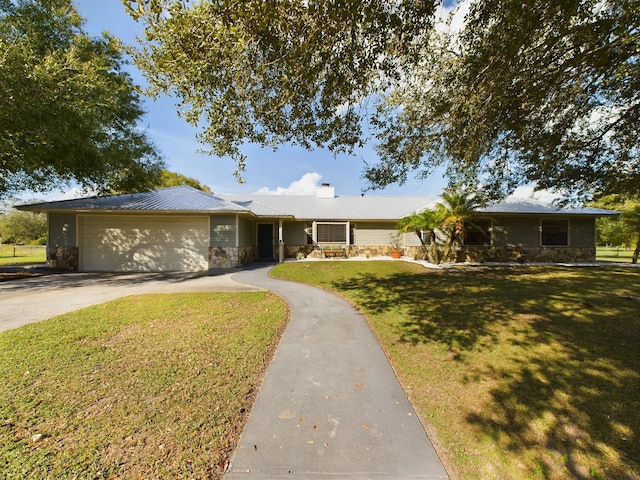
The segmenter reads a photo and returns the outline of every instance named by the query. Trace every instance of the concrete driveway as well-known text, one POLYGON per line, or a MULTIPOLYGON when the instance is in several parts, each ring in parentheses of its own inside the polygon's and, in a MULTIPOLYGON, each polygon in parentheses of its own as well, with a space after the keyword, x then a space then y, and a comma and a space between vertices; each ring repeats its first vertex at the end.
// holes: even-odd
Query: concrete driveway
POLYGON ((0 332, 8 330, 92 305, 106 302, 116 298, 130 295, 152 293, 221 292, 254 291, 260 288, 235 282, 230 275, 239 271, 235 269, 212 273, 147 273, 125 274, 93 273, 59 273, 0 282, 0 332))

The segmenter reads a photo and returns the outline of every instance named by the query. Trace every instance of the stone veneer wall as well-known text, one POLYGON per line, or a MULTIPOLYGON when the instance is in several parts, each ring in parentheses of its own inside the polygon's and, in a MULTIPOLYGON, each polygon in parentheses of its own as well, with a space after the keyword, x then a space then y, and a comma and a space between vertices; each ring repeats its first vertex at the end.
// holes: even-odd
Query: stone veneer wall
MULTIPOLYGON (((578 247, 528 247, 506 246, 495 247, 471 246, 463 246, 455 248, 450 261, 476 263, 494 262, 525 263, 583 263, 594 262, 596 253, 595 247, 582 248, 578 247)), ((405 249, 405 255, 417 259, 425 259, 424 249, 420 247, 410 247, 405 249)))
POLYGON ((293 245, 285 245, 285 249, 284 254, 285 258, 295 258, 299 252, 303 252, 307 257, 314 258, 320 258, 320 250, 315 248, 311 245, 301 245, 297 246, 293 245))
POLYGON ((536 247, 476 247, 466 246, 457 251, 457 261, 462 262, 509 262, 532 263, 563 262, 580 263, 595 262, 596 252, 595 247, 536 247))
MULTIPOLYGON (((387 256, 391 256, 391 246, 357 246, 351 245, 346 250, 347 257, 357 256, 364 257, 387 256)), ((322 258, 322 252, 320 248, 309 245, 303 245, 305 246, 285 245, 285 258, 295 258, 299 252, 303 252, 307 258, 322 258)), ((402 248, 402 250, 406 256, 409 248, 402 248)))
MULTIPOLYGON (((596 251, 594 247, 583 248, 575 247, 498 247, 464 246, 455 250, 455 261, 475 263, 496 262, 543 263, 549 262, 553 263, 560 262, 582 263, 595 262, 596 251)), ((349 257, 355 256, 364 257, 391 256, 391 246, 351 246, 346 250, 349 257)), ((304 252, 308 258, 322 258, 320 249, 309 246, 286 246, 285 253, 286 258, 295 258, 298 252, 304 252)), ((422 246, 402 247, 404 257, 420 259, 426 258, 422 246)))
POLYGON ((244 247, 209 247, 209 269, 233 268, 238 267, 245 266, 256 258, 256 254, 255 247, 251 246, 244 247))
POLYGON ((79 247, 73 246, 69 247, 69 246, 64 247, 58 246, 47 246, 47 266, 56 269, 62 270, 77 271, 79 268, 79 247))
MULTIPOLYGON (((391 256, 392 247, 389 245, 378 246, 374 245, 366 246, 359 246, 351 245, 348 249, 348 256, 366 257, 387 256, 391 256)), ((409 249, 403 247, 399 249, 401 250, 403 255, 407 255, 407 250, 409 249)))

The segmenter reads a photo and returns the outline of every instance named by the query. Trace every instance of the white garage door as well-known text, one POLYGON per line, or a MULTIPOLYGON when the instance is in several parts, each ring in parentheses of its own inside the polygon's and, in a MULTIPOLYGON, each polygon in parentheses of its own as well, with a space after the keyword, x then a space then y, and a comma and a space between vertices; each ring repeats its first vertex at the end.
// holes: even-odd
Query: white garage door
POLYGON ((184 271, 200 271, 208 269, 209 226, 207 217, 147 216, 143 217, 139 216, 96 215, 82 217, 81 226, 81 250, 80 257, 82 271, 122 271, 135 272, 184 271))

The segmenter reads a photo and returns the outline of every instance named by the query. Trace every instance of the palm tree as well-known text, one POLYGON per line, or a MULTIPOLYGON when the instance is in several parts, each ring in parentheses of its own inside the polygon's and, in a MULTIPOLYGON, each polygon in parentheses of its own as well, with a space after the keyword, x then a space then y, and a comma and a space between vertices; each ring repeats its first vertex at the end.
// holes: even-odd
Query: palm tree
POLYGON ((454 244, 464 240, 466 234, 465 225, 470 224, 477 228, 481 228, 471 222, 476 210, 481 206, 481 202, 473 195, 465 192, 461 193, 448 192, 444 192, 440 195, 443 201, 436 205, 436 210, 440 211, 443 218, 440 227, 447 233, 447 240, 444 247, 443 258, 448 259, 454 244))
POLYGON ((437 204, 435 210, 428 210, 410 215, 399 220, 398 227, 402 232, 414 231, 420 240, 422 245, 427 253, 427 259, 433 263, 438 263, 442 260, 448 260, 451 254, 452 249, 455 244, 463 241, 466 236, 466 226, 471 225, 485 234, 481 227, 472 222, 475 212, 483 204, 473 195, 465 192, 457 193, 449 191, 441 194, 442 201, 437 204), (436 235, 436 231, 443 231, 447 237, 442 254, 439 254, 436 235), (424 231, 428 232, 430 241, 428 245, 423 235, 424 231))
POLYGON ((427 255, 427 260, 433 263, 439 263, 438 252, 437 248, 436 235, 435 231, 439 228, 444 218, 442 210, 426 210, 422 212, 417 213, 401 218, 398 223, 398 229, 404 232, 413 231, 419 239, 427 255), (429 244, 425 240, 425 236, 422 232, 426 232, 429 238, 429 244))

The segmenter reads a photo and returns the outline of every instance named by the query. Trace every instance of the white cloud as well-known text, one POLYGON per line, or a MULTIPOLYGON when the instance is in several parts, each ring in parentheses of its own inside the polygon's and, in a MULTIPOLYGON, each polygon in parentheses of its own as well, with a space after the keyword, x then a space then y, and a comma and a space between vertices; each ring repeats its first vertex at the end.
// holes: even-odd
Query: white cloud
POLYGON ((269 189, 268 187, 264 187, 255 192, 255 194, 282 195, 314 195, 320 186, 319 183, 322 178, 321 174, 314 172, 305 173, 300 179, 294 181, 287 187, 278 187, 274 190, 269 189))
POLYGON ((84 189, 77 187, 72 187, 67 190, 56 192, 52 192, 48 195, 49 201, 57 201, 73 199, 86 197, 93 196, 97 195, 97 191, 84 189))
POLYGON ((97 191, 83 189, 75 186, 64 190, 54 190, 47 192, 34 192, 30 190, 23 191, 16 197, 19 203, 48 202, 73 199, 97 195, 97 191))
POLYGON ((534 200, 546 203, 552 203, 562 197, 560 194, 552 192, 548 190, 535 190, 535 185, 529 185, 517 187, 513 193, 508 198, 514 198, 527 199, 534 200))
POLYGON ((466 20, 466 16, 469 11, 471 3, 471 0, 462 0, 457 2, 453 2, 450 6, 446 7, 442 4, 436 14, 436 22, 435 26, 437 31, 444 32, 448 32, 455 35, 462 31, 465 25, 466 20))

